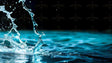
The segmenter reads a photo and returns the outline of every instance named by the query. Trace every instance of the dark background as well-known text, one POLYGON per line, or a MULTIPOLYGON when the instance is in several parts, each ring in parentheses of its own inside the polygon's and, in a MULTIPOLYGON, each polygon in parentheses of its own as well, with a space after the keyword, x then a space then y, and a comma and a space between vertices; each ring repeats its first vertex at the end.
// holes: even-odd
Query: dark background
MULTIPOLYGON (((32 1, 31 3, 29 2, 30 0, 28 0, 27 0, 26 4, 29 9, 30 7, 35 14, 35 17, 34 17, 39 26, 37 27, 41 30, 86 30, 103 31, 111 31, 112 29, 112 0, 31 0, 32 1)), ((12 11, 13 8, 16 7, 16 10, 13 12, 12 17, 16 18, 15 24, 16 23, 18 25, 18 29, 22 30, 23 29, 32 29, 32 23, 29 14, 23 9, 22 8, 21 3, 15 4, 15 1, 7 0, 5 3, 6 8, 8 11, 12 11), (12 6, 12 8, 9 8, 9 6, 12 6)), ((1 13, 0 15, 3 17, 3 14, 5 18, 3 19, 2 17, 1 21, 5 24, 3 24, 4 26, 8 25, 10 25, 5 23, 6 19, 4 22, 2 21, 6 18, 5 14, 1 13)), ((3 5, 3 2, 0 0, 1 5, 3 5)), ((0 27, 3 28, 5 27, 0 27)), ((10 23, 10 20, 9 21, 10 23)))

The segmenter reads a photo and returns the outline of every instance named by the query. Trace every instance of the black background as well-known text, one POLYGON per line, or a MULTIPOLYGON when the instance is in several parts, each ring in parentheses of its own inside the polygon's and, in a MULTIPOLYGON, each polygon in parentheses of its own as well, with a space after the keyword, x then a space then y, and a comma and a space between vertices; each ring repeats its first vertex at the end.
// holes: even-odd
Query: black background
MULTIPOLYGON (((29 3, 29 0, 24 4, 26 4, 29 9, 30 7, 35 14, 35 17, 34 17, 39 26, 38 27, 39 29, 46 30, 94 30, 101 31, 112 30, 112 1, 110 0, 30 0, 33 2, 29 3)), ((32 29, 32 23, 29 14, 22 8, 21 3, 15 4, 14 3, 16 0, 15 1, 7 0, 5 4, 6 8, 8 11, 12 11, 13 8, 16 7, 16 9, 17 10, 13 11, 12 17, 16 18, 15 22, 18 26, 18 29, 32 29), (9 8, 9 6, 12 6, 12 8, 9 8)), ((1 22, 5 23, 2 25, 6 26, 5 20, 4 22, 2 17, 1 22)), ((5 18, 6 17, 3 13, 0 14, 3 18, 3 14, 5 18)), ((1 5, 3 5, 3 2, 0 0, 1 5)))

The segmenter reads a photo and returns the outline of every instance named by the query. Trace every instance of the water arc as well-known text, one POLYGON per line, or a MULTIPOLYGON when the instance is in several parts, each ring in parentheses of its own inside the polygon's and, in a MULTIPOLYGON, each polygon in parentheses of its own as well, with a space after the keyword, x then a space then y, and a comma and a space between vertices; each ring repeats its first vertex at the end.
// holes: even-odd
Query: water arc
MULTIPOLYGON (((26 43, 22 41, 20 37, 21 35, 17 29, 18 26, 16 25, 14 21, 15 21, 16 18, 11 17, 11 15, 13 12, 12 10, 11 12, 6 10, 5 7, 5 5, 1 5, 0 8, 0 12, 2 12, 6 14, 7 18, 9 18, 11 21, 12 27, 7 34, 4 34, 4 38, 3 42, 5 43, 5 41, 8 41, 11 45, 12 47, 17 48, 28 50, 29 50, 29 49, 26 43), (12 36, 13 36, 13 33, 11 32, 15 32, 17 34, 14 36, 19 42, 19 43, 14 40, 12 36), (10 38, 10 39, 9 40, 9 38, 10 38)), ((33 13, 31 9, 27 8, 25 4, 26 0, 19 0, 18 3, 22 3, 23 9, 28 12, 31 18, 33 26, 33 30, 36 35, 39 36, 38 40, 34 47, 33 46, 31 52, 34 53, 38 51, 41 47, 43 43, 41 37, 41 36, 38 32, 37 27, 38 29, 38 25, 35 20, 34 17, 35 14, 33 13)))

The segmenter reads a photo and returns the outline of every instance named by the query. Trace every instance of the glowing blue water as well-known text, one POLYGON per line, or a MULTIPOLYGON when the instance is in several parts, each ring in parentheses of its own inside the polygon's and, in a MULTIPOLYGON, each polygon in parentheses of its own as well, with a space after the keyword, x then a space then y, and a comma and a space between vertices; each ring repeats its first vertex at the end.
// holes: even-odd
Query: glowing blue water
POLYGON ((34 19, 35 18, 33 18, 35 14, 33 13, 31 9, 27 8, 25 4, 26 0, 19 0, 19 1, 14 3, 18 4, 16 3, 22 3, 22 6, 24 10, 28 12, 31 18, 33 26, 33 31, 18 31, 17 28, 18 27, 14 22, 16 18, 11 17, 11 15, 15 9, 16 7, 11 12, 6 10, 5 7, 5 5, 0 6, 0 12, 2 12, 6 14, 7 18, 11 20, 11 25, 9 26, 12 26, 10 30, 8 31, 2 32, 4 31, 0 31, 0 63, 58 63, 62 62, 68 63, 72 63, 77 62, 75 63, 87 62, 91 63, 91 62, 95 63, 96 62, 112 62, 112 49, 111 51, 112 45, 112 34, 95 33, 85 32, 66 31, 43 31, 47 35, 43 36, 41 35, 45 35, 44 34, 40 32, 39 34, 37 29, 38 25, 34 19), (43 38, 43 42, 42 40, 43 38), (41 47, 42 45, 42 49, 41 47))
MULTIPOLYGON (((83 32, 67 31, 42 31, 46 34, 42 38, 45 44, 43 45, 42 49, 39 50, 36 55, 34 55, 30 53, 21 51, 21 53, 17 53, 5 52, 2 51, 0 54, 0 62, 3 63, 34 63, 59 63, 63 62, 67 63, 84 63, 82 62, 91 63, 101 63, 101 62, 105 63, 112 62, 112 34, 99 33, 95 32, 83 32), (31 61, 33 60, 34 62, 31 61)), ((27 42, 26 44, 30 47, 35 45, 39 37, 36 36, 33 31, 28 31, 28 30, 26 31, 20 31, 21 37, 20 37, 23 42, 27 42)), ((2 35, 6 32, 0 32, 0 37, 4 37, 2 35)), ((5 51, 8 48, 4 48, 0 46, 1 49, 5 51)), ((5 44, 7 45, 8 43, 6 42, 5 44)), ((41 30, 40 32, 42 32, 41 30)), ((18 42, 17 40, 16 42, 18 42)), ((8 47, 10 47, 9 45, 8 47)))

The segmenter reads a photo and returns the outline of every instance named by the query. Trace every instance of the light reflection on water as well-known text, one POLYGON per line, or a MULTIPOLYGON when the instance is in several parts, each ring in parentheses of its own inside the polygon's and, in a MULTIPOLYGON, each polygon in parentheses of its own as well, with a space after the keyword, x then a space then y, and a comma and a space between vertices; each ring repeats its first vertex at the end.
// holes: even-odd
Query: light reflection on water
MULTIPOLYGON (((63 62, 68 63, 66 62, 71 63, 75 62, 77 63, 84 62, 88 63, 95 62, 100 62, 98 63, 105 62, 112 62, 112 48, 111 50, 112 46, 112 34, 101 33, 95 32, 84 32, 68 31, 40 31, 45 33, 45 36, 42 37, 44 44, 42 48, 39 52, 36 53, 39 53, 34 55, 28 54, 19 54, 7 52, 1 52, 0 55, 0 62, 3 63, 58 63, 62 62, 63 63, 63 62)), ((29 46, 33 46, 35 45, 37 40, 33 40, 39 38, 37 37, 36 37, 34 33, 32 31, 28 31, 28 30, 26 31, 20 31, 21 35, 21 37, 20 38, 24 41, 22 42, 27 41, 27 43, 29 46)), ((0 35, 1 38, 4 32, 1 32, 0 35)))
POLYGON ((6 53, 7 52, 4 52, 0 53, 0 63, 32 63, 32 56, 28 55, 23 55, 25 54, 21 55, 23 54, 17 54, 8 52, 6 53))

